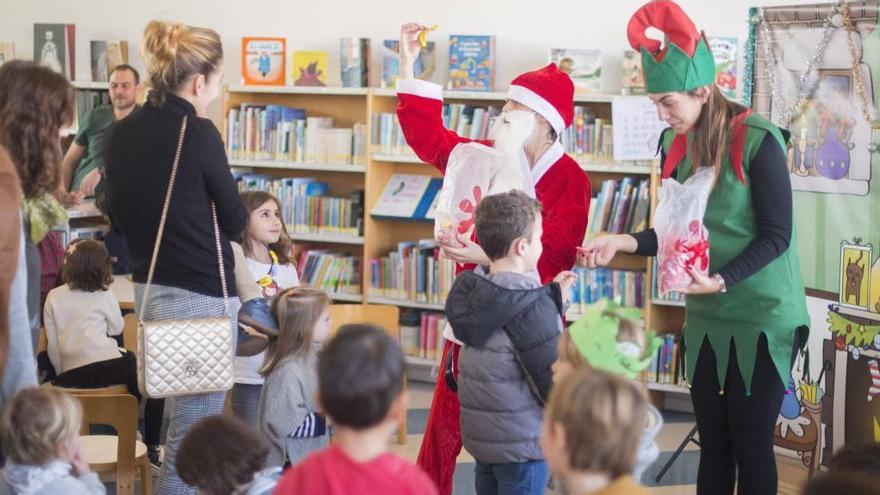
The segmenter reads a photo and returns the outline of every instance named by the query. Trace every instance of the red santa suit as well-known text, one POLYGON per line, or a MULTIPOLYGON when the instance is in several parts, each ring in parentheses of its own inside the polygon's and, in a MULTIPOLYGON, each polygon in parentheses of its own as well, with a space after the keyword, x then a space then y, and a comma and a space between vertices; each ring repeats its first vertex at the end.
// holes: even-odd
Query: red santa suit
MULTIPOLYGON (((536 162, 531 169, 537 198, 543 207, 543 253, 538 262, 538 271, 543 284, 549 283, 559 272, 571 269, 576 262, 576 247, 582 244, 586 230, 591 192, 588 176, 566 152, 557 140, 536 162)), ((444 128, 442 121, 442 86, 416 79, 404 79, 397 82, 398 107, 397 112, 402 130, 407 142, 421 160, 434 166, 444 173, 449 155, 458 144, 472 141, 444 128)), ((441 495, 450 494, 456 459, 461 449, 459 400, 455 392, 449 389, 442 374, 438 380, 419 456, 418 463, 437 484, 441 495)), ((545 118, 559 135, 571 124, 573 116, 573 84, 568 76, 551 64, 541 69, 520 75, 511 84, 507 99, 521 103, 545 118)), ((457 363, 459 346, 447 340, 440 363, 447 363, 447 353, 453 352, 453 362, 457 363)), ((457 271, 473 267, 458 265, 457 271)), ((491 141, 479 141, 491 147, 491 141)), ((444 336, 451 337, 451 332, 444 332, 444 336)))

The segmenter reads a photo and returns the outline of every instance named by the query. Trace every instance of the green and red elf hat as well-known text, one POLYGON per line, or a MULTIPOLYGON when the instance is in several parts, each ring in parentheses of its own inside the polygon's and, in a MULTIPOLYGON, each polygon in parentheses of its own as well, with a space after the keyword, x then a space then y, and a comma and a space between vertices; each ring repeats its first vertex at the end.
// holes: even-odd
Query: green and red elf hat
MULTIPOLYGON (((685 92, 715 83, 715 70, 714 59, 703 32, 698 30, 693 22, 675 1, 656 0, 645 4, 631 17, 627 27, 627 34, 630 45, 641 53, 644 78, 647 93, 685 92), (661 41, 646 37, 646 29, 654 27, 666 35, 666 46, 661 48, 661 41)), ((731 162, 740 181, 745 184, 741 163, 746 128, 742 124, 751 111, 747 110, 734 117, 731 147, 731 162)), ((687 152, 687 135, 676 135, 666 155, 662 176, 667 179, 687 152)))

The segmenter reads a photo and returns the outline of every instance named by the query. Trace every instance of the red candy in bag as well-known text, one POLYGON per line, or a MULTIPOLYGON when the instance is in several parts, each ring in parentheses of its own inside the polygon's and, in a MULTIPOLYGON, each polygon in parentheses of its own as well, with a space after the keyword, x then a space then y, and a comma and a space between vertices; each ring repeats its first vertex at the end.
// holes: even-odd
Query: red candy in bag
POLYGON ((708 231, 703 223, 703 218, 714 179, 714 170, 710 167, 699 167, 692 177, 682 184, 673 179, 664 179, 659 192, 659 203, 655 213, 654 227, 658 241, 657 266, 658 289, 661 294, 685 289, 692 283, 693 279, 689 272, 693 268, 708 277, 709 267, 709 250, 708 231))

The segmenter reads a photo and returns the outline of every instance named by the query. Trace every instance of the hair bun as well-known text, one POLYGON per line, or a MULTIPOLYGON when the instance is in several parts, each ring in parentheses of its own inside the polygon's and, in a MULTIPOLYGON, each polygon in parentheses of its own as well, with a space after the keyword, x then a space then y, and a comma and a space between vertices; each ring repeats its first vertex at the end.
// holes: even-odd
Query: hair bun
POLYGON ((181 38, 187 33, 189 28, 187 25, 179 23, 173 23, 157 20, 152 20, 146 26, 144 32, 144 53, 160 62, 168 62, 173 61, 176 57, 181 38))

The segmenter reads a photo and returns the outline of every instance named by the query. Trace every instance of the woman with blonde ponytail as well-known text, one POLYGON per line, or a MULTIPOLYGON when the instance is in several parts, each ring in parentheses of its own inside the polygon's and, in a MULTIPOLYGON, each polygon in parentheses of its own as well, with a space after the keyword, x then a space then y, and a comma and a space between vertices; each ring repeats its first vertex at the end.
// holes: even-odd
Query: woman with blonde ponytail
MULTIPOLYGON (((233 274, 235 263, 229 240, 238 236, 245 227, 247 216, 229 167, 221 137, 213 123, 206 117, 209 106, 219 96, 222 77, 223 52, 219 35, 214 30, 155 20, 148 23, 144 31, 143 53, 148 69, 149 96, 143 110, 113 126, 105 155, 109 215, 121 231, 131 251, 136 311, 146 320, 186 319, 224 316, 224 289, 220 276, 211 206, 215 204, 225 276, 231 329, 237 329, 238 300, 233 274), (145 284, 171 174, 172 164, 180 141, 181 151, 148 301, 143 300, 145 284)), ((165 446, 165 457, 156 487, 157 495, 195 494, 196 490, 182 482, 176 471, 177 450, 189 427, 204 417, 222 413, 226 392, 179 396, 168 400, 171 411, 165 446)))
MULTIPOLYGON (((714 169, 714 185, 702 220, 709 233, 709 276, 691 270, 692 283, 687 289, 685 321, 683 331, 685 367, 700 436, 700 461, 697 483, 697 494, 732 495, 736 484, 740 493, 768 495, 777 493, 777 475, 772 441, 774 428, 786 387, 790 384, 793 352, 805 342, 809 323, 793 225, 792 192, 785 154, 789 133, 748 109, 725 99, 715 85, 714 62, 704 36, 676 3, 660 0, 645 4, 633 16, 627 28, 630 44, 641 53, 647 91, 661 118, 670 126, 661 137, 662 177, 684 182, 700 166, 714 169), (666 47, 646 37, 645 30, 655 26, 667 35, 666 47)), ((639 233, 603 236, 591 241, 583 250, 588 266, 607 265, 618 251, 648 256, 656 255, 658 247, 657 233, 651 229, 639 233)))

